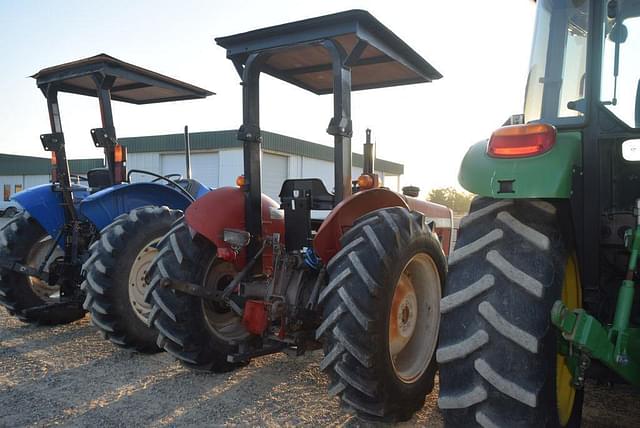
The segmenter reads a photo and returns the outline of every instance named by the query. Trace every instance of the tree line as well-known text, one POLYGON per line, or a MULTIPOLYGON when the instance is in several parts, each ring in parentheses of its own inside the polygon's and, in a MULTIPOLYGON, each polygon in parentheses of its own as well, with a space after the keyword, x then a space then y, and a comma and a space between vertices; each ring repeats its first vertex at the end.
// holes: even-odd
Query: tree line
POLYGON ((471 202, 475 195, 466 192, 460 191, 452 187, 445 188, 440 188, 432 189, 429 193, 427 200, 436 203, 447 206, 449 208, 456 214, 466 214, 469 210, 471 202))

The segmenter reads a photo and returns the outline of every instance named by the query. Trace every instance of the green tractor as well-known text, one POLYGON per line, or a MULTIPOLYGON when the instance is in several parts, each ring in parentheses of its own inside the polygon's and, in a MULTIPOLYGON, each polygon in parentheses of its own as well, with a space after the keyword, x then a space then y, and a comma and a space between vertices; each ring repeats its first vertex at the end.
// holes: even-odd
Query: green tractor
POLYGON ((441 302, 442 319, 437 357, 440 367, 440 407, 449 426, 576 426, 580 423, 585 377, 595 377, 609 381, 622 380, 636 386, 640 385, 640 301, 633 291, 639 278, 637 264, 640 247, 640 20, 640 0, 539 0, 524 114, 514 116, 487 141, 472 145, 462 163, 459 178, 462 187, 478 195, 460 226, 455 250, 449 259, 450 268, 445 295, 441 302))

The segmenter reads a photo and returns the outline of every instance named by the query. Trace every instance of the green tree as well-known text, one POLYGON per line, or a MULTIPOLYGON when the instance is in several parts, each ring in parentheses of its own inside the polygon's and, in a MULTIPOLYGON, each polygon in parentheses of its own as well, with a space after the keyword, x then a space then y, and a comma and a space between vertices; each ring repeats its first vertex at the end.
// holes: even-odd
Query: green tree
POLYGON ((466 192, 459 191, 451 186, 446 188, 440 188, 432 189, 429 194, 427 199, 432 202, 447 206, 448 207, 457 214, 462 214, 467 213, 474 195, 466 192))

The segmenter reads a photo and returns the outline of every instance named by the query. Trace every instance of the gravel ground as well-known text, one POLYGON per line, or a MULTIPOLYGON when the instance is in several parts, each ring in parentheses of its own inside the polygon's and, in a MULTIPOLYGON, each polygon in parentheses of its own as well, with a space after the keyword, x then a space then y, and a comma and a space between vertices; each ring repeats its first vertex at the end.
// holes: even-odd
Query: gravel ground
MULTIPOLYGON (((318 367, 321 356, 318 351, 302 357, 291 357, 281 354, 256 359, 248 367, 226 374, 197 373, 183 367, 167 354, 141 355, 124 351, 103 340, 91 325, 88 317, 69 325, 53 327, 40 327, 23 324, 0 309, 0 426, 148 426, 152 427, 175 426, 232 425, 287 426, 295 425, 356 427, 365 425, 339 407, 338 400, 326 396, 327 380, 318 367)), ((584 411, 584 427, 620 426, 640 426, 640 410, 637 405, 638 396, 632 394, 630 387, 618 386, 611 388, 589 384, 587 390, 588 403, 584 411)), ((437 390, 427 398, 425 406, 411 421, 398 426, 442 426, 442 420, 436 405, 437 390)))
MULTIPOLYGON (((302 357, 291 357, 281 354, 256 359, 247 367, 231 373, 218 375, 194 372, 184 368, 167 354, 141 355, 121 350, 105 341, 90 324, 89 317, 68 325, 55 327, 39 327, 23 324, 0 309, 0 427, 31 426, 177 426, 230 425, 289 426, 293 425, 358 427, 366 425, 339 407, 339 400, 326 396, 327 380, 317 367, 322 355, 318 351, 302 357)), ((589 383, 587 387, 583 426, 588 427, 623 427, 640 426, 640 408, 637 404, 638 396, 627 386, 605 387, 589 383)), ((442 419, 436 405, 437 389, 427 399, 425 406, 411 421, 398 426, 442 427, 442 419)), ((0 218, 0 227, 6 222, 0 218)))
MULTIPOLYGON (((317 352, 301 357, 291 357, 281 354, 256 359, 247 367, 231 373, 218 375, 194 372, 184 368, 167 354, 141 355, 121 350, 103 340, 91 325, 88 318, 65 326, 51 327, 37 327, 23 324, 0 310, 0 426, 152 426, 253 425, 268 426, 297 425, 320 426, 361 426, 359 421, 341 409, 337 399, 326 396, 327 380, 318 367, 321 355, 317 352)), ((436 394, 432 394, 421 412, 405 426, 442 426, 441 418, 436 408, 436 394)))

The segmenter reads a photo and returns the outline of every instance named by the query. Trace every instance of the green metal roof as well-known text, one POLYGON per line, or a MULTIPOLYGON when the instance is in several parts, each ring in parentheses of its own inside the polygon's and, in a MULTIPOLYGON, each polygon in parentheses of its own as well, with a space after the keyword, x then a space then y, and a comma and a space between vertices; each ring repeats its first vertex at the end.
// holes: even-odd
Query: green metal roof
MULTIPOLYGON (((29 156, 5 154, 0 154, 0 175, 4 176, 19 175, 49 175, 51 171, 51 159, 29 156)), ((103 159, 78 159, 74 160, 69 160, 70 168, 71 172, 77 174, 85 174, 89 169, 103 167, 104 165, 103 159)))
MULTIPOLYGON (((267 131, 262 131, 263 143, 262 147, 265 150, 318 159, 332 162, 334 158, 332 147, 311 142, 267 131)), ((126 147, 129 153, 184 151, 184 134, 165 135, 118 138, 119 143, 126 147)), ((198 132, 190 134, 191 150, 216 150, 232 148, 242 148, 242 143, 237 138, 237 131, 233 130, 198 132)), ((381 159, 376 159, 376 169, 388 174, 400 175, 404 173, 404 165, 381 159)), ((363 158, 361 154, 353 153, 353 166, 363 167, 363 158)))

